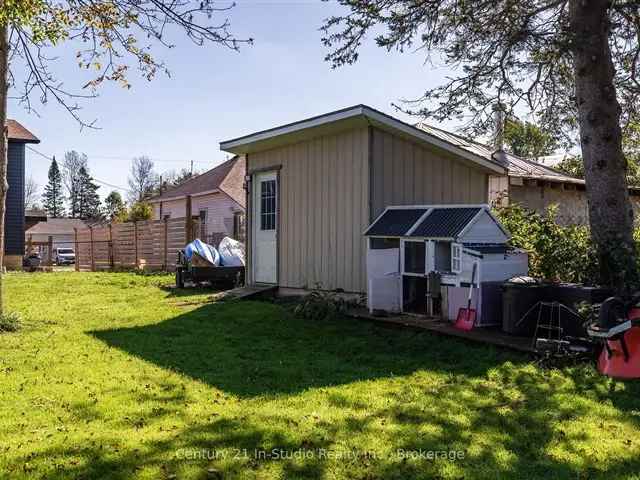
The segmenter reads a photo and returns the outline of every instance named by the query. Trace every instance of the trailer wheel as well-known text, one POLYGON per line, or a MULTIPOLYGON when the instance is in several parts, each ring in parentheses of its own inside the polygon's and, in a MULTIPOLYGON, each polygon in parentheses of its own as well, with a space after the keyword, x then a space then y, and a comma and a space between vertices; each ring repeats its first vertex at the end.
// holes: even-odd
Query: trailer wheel
POLYGON ((176 287, 182 289, 184 288, 184 276, 181 267, 177 267, 179 268, 176 268, 176 287))

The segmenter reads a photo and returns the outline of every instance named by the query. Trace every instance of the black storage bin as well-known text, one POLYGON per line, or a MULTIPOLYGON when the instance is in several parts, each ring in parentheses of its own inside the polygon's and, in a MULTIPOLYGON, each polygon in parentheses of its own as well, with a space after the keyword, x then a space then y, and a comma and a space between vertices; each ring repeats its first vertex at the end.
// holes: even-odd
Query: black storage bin
POLYGON ((545 286, 538 283, 521 283, 507 282, 503 284, 503 308, 502 329, 507 333, 522 336, 533 336, 536 326, 537 312, 532 312, 523 319, 523 316, 538 302, 544 300, 545 286))
POLYGON ((502 289, 504 281, 491 281, 480 283, 480 291, 481 295, 480 299, 481 307, 480 317, 476 320, 476 326, 481 327, 498 326, 502 326, 503 312, 502 289))

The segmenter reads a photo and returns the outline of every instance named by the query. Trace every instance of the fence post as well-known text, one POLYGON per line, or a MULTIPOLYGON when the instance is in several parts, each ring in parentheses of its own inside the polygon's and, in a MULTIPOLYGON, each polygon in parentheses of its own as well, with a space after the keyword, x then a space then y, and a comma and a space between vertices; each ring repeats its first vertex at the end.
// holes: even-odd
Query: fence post
POLYGON ((139 267, 138 245, 138 228, 137 221, 134 221, 134 239, 135 265, 135 269, 138 269, 139 267))
POLYGON ((93 227, 89 225, 90 237, 90 256, 91 270, 93 273, 96 269, 95 267, 94 246, 93 227))
POLYGON ((192 240, 193 230, 192 204, 192 199, 191 195, 187 195, 186 200, 186 213, 185 236, 185 244, 189 244, 192 240))
POLYGON ((168 270, 168 222, 167 218, 163 218, 164 228, 164 253, 163 266, 163 270, 168 270))
POLYGON ((53 248, 53 238, 52 236, 48 236, 47 247, 48 252, 47 255, 47 262, 48 266, 52 266, 53 262, 52 260, 53 258, 52 252, 53 248))
POLYGON ((109 251, 109 264, 111 269, 113 270, 115 265, 114 256, 113 236, 112 235, 112 224, 110 223, 108 224, 109 236, 109 241, 108 245, 109 251))
POLYGON ((80 267, 80 255, 78 237, 78 231, 76 227, 74 227, 75 253, 75 271, 79 271, 80 267))

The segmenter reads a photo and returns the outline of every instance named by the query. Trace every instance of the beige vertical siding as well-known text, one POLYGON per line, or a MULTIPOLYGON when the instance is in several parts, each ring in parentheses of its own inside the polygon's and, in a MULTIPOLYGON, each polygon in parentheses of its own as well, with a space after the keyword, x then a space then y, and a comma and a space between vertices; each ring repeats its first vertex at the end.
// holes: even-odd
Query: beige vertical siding
POLYGON ((387 205, 455 203, 486 203, 488 196, 488 181, 487 174, 452 157, 418 145, 393 134, 374 128, 372 132, 371 171, 371 217, 375 218, 387 205))
POLYGON ((325 289, 341 288, 348 292, 361 292, 366 290, 365 262, 366 244, 362 234, 369 222, 368 129, 362 128, 318 138, 266 151, 248 154, 248 172, 281 165, 280 180, 279 277, 278 282, 281 287, 302 288, 312 288, 319 283, 325 289))
POLYGON ((487 203, 487 174, 462 162, 377 129, 360 128, 248 155, 247 168, 249 173, 269 168, 280 168, 280 190, 279 257, 278 282, 280 286, 294 288, 312 288, 318 283, 325 289, 341 288, 348 292, 366 292, 366 243, 362 234, 372 219, 388 205, 438 203, 487 203))

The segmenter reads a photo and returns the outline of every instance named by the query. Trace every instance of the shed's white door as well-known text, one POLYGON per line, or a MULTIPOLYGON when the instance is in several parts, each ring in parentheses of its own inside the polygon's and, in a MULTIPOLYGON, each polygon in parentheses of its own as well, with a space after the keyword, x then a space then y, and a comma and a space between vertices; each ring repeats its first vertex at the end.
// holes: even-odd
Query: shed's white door
POLYGON ((276 172, 255 173, 253 180, 253 203, 252 207, 253 217, 252 221, 253 239, 252 258, 253 280, 258 283, 276 283, 277 279, 277 229, 278 221, 277 217, 278 207, 277 176, 276 172))

